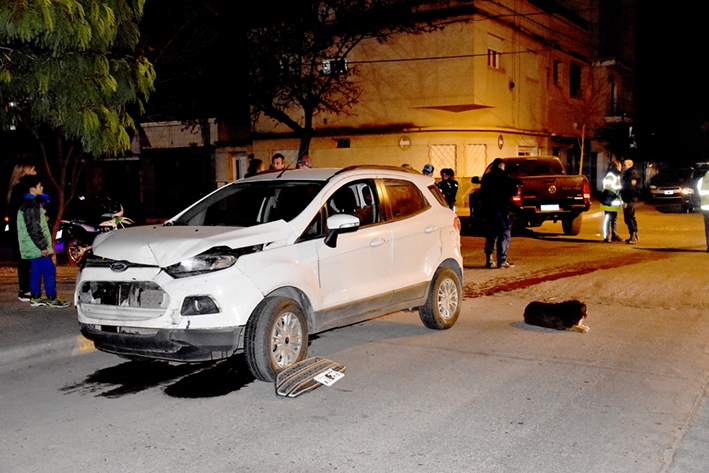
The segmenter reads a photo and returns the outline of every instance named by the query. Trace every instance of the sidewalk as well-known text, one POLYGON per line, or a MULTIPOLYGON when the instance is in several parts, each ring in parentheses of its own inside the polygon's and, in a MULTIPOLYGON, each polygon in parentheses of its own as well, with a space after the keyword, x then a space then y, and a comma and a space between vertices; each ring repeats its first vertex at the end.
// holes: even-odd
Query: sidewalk
MULTIPOLYGON (((16 269, 13 261, 0 261, 0 365, 8 364, 23 359, 42 356, 50 352, 62 352, 67 355, 92 349, 92 343, 80 336, 76 313, 74 306, 64 309, 51 309, 44 307, 31 307, 28 302, 20 302, 17 298, 18 291, 16 269)), ((61 299, 73 302, 73 296, 78 266, 57 266, 57 292, 61 299)))

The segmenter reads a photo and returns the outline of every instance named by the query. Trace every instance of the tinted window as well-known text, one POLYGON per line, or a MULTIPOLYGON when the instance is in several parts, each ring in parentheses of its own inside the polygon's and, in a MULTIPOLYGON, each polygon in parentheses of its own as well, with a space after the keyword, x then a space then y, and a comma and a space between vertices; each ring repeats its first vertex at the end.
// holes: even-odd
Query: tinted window
POLYGON ((365 226, 377 223, 381 221, 381 214, 378 202, 375 185, 372 180, 362 180, 346 184, 335 192, 329 199, 325 207, 327 216, 342 213, 353 215, 358 217, 360 221, 360 226, 365 226))
POLYGON ((565 174, 562 164, 557 159, 528 159, 516 160, 506 160, 505 165, 505 170, 511 177, 526 176, 553 175, 561 175, 565 174))
POLYGON ((424 210, 429 206, 423 195, 415 184, 407 181, 393 180, 385 180, 384 184, 392 214, 392 219, 396 220, 406 218, 424 210))
POLYGON ((445 197, 439 188, 435 185, 432 185, 428 187, 429 190, 433 195, 439 204, 444 207, 447 208, 449 207, 447 202, 445 199, 445 197))
POLYGON ((320 191, 324 184, 320 182, 315 183, 297 181, 259 182, 237 183, 226 186, 197 204, 173 223, 174 225, 247 227, 282 219, 288 222, 299 215, 320 191))

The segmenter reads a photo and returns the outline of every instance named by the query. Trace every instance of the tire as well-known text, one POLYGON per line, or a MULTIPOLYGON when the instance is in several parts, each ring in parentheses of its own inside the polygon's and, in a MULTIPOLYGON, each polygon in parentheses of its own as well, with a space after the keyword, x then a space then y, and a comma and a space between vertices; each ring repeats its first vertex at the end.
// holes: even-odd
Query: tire
POLYGON ((462 292, 461 282, 457 274, 452 270, 448 268, 440 268, 435 274, 430 287, 428 298, 424 306, 419 307, 419 313, 421 320, 426 327, 439 330, 448 329, 454 325, 460 313, 460 304, 462 292))
POLYGON ((563 231, 565 235, 572 235, 574 236, 579 234, 581 230, 582 224, 583 214, 579 214, 574 217, 566 219, 562 221, 562 225, 563 231))
POLYGON ((80 245, 78 239, 75 237, 71 237, 65 244, 65 251, 66 257, 68 262, 78 265, 82 261, 85 256, 86 252, 80 250, 80 245))
POLYGON ((247 323, 245 331, 244 349, 246 361, 249 369, 256 379, 271 382, 276 379, 277 374, 289 366, 304 359, 307 353, 308 343, 308 332, 307 323, 301 307, 292 299, 275 297, 266 299, 254 312, 247 323))

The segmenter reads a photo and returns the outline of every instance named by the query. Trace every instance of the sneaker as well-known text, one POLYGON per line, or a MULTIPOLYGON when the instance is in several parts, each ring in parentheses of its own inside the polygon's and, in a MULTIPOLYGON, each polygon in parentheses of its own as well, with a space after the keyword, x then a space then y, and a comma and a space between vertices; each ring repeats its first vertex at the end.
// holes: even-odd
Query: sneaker
POLYGON ((32 294, 30 300, 30 306, 33 307, 46 307, 47 305, 47 299, 43 297, 39 294, 32 294))
POLYGON ((55 296, 51 297, 48 297, 46 301, 46 306, 50 308, 65 308, 70 307, 71 303, 67 301, 63 301, 59 299, 55 296))
POLYGON ((484 267, 487 268, 493 268, 494 264, 494 261, 492 260, 488 260, 484 267))
POLYGON ((497 268, 510 268, 514 267, 514 263, 506 262, 505 262, 498 264, 497 268))
POLYGON ((29 293, 27 293, 19 292, 18 297, 19 301, 26 302, 30 302, 31 298, 31 294, 29 293))

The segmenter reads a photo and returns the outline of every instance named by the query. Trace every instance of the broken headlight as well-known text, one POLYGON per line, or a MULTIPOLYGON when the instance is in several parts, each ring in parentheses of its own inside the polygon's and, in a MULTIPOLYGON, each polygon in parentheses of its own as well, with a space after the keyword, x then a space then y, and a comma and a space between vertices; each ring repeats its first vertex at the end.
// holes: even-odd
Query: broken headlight
POLYGON ((175 278, 183 278, 211 272, 226 269, 234 265, 237 260, 237 256, 228 254, 202 254, 179 262, 164 269, 171 276, 175 278))

